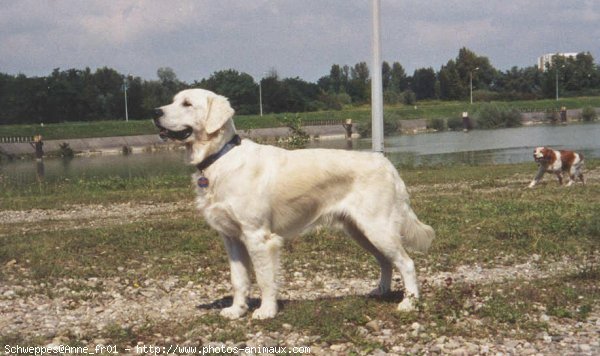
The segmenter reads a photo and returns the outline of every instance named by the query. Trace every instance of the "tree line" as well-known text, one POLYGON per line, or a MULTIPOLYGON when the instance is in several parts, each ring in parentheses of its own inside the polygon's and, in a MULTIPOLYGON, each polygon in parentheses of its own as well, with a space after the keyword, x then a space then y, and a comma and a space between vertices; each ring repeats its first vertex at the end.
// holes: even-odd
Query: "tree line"
MULTIPOLYGON (((297 78, 280 78, 274 69, 257 82, 251 75, 232 69, 215 72, 209 77, 189 84, 179 80, 171 68, 160 68, 157 72, 158 80, 144 80, 140 77, 126 76, 113 69, 104 67, 92 72, 89 68, 64 70, 56 69, 47 77, 28 77, 24 75, 11 75, 0 73, 0 124, 46 123, 101 120, 122 120, 125 116, 125 90, 127 95, 128 116, 133 119, 149 119, 154 108, 169 102, 174 94, 185 88, 206 88, 228 97, 238 114, 258 114, 260 97, 262 97, 262 108, 264 113, 301 112, 323 110, 338 110, 348 105, 361 105, 370 102, 370 73, 367 63, 361 62, 353 66, 333 64, 329 73, 313 83, 297 78)), ((475 101, 537 99, 554 97, 558 85, 562 96, 585 95, 600 95, 600 70, 590 53, 579 53, 575 58, 556 56, 543 72, 535 66, 500 71, 494 68, 487 57, 481 56, 466 48, 461 48, 456 58, 450 60, 437 71, 432 68, 419 68, 409 76, 399 62, 383 62, 382 69, 384 100, 387 104, 413 104, 420 100, 467 100, 472 93, 475 101)))

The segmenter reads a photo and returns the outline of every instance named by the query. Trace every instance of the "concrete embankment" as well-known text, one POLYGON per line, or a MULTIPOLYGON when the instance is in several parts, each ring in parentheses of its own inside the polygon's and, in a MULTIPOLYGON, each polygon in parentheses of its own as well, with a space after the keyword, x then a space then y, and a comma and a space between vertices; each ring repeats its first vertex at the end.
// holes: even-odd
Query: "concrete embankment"
MULTIPOLYGON (((141 135, 137 136, 107 137, 99 138, 52 140, 44 141, 43 149, 46 154, 60 152, 60 145, 66 143, 76 154, 117 154, 126 151, 135 153, 156 150, 170 149, 178 146, 171 143, 166 143, 160 140, 158 135, 141 135)), ((287 138, 290 134, 290 129, 285 127, 242 130, 238 132, 242 137, 246 137, 263 142, 272 142, 287 138)), ((306 126, 302 128, 313 139, 344 139, 346 134, 345 128, 341 125, 306 126)), ((0 143, 0 154, 11 156, 20 156, 34 153, 34 149, 30 143, 0 143)), ((413 134, 427 131, 427 119, 416 119, 414 120, 400 120, 400 129, 403 134, 413 134)), ((558 115, 558 113, 536 112, 525 112, 521 114, 523 125, 540 124, 548 121, 550 115, 558 115)), ((567 121, 578 120, 581 115, 581 109, 567 109, 566 114, 567 121)), ((352 137, 359 137, 356 124, 352 128, 352 137)), ((600 107, 595 109, 600 115, 600 107)))
MULTIPOLYGON (((111 137, 55 140, 44 140, 43 151, 47 154, 61 151, 60 145, 65 144, 77 154, 119 154, 125 151, 133 153, 172 149, 179 146, 173 143, 164 142, 156 135, 146 135, 111 137)), ((275 141, 286 138, 290 135, 290 129, 286 127, 273 128, 246 130, 239 131, 240 136, 263 141, 275 141)), ((307 126, 302 128, 308 133, 312 139, 341 139, 345 138, 345 129, 340 125, 333 126, 307 126)), ((20 143, 0 143, 0 153, 9 156, 20 156, 34 153, 34 149, 30 143, 26 142, 20 143)), ((358 137, 355 126, 353 129, 353 137, 358 137)))

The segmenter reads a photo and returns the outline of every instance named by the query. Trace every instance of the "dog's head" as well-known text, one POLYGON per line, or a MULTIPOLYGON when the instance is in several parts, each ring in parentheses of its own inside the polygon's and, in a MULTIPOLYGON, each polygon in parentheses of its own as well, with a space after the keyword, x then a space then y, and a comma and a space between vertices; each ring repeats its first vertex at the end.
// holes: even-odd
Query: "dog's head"
POLYGON ((160 130, 159 136, 164 139, 171 139, 185 142, 189 142, 198 139, 205 139, 207 135, 211 135, 220 129, 233 117, 234 111, 231 107, 227 98, 216 94, 207 90, 199 89, 188 89, 180 92, 174 97, 172 103, 156 109, 154 123, 160 130))
POLYGON ((235 130, 232 119, 234 112, 227 98, 204 89, 187 89, 176 94, 172 103, 156 109, 154 123, 160 131, 159 136, 164 140, 170 139, 185 143, 192 151, 191 156, 192 163, 197 163, 221 147, 223 141, 228 139, 235 134, 235 130))
POLYGON ((552 150, 545 147, 538 147, 534 149, 533 156, 534 160, 538 163, 542 163, 549 162, 552 158, 552 154, 553 154, 552 150))

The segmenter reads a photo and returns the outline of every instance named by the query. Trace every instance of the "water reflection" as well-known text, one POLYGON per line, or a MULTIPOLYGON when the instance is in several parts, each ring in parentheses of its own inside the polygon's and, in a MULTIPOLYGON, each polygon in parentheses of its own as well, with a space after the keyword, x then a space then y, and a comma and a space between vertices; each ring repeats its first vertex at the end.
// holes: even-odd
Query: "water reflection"
POLYGON ((41 159, 36 159, 36 177, 38 182, 41 183, 44 181, 45 172, 45 168, 43 158, 41 159))

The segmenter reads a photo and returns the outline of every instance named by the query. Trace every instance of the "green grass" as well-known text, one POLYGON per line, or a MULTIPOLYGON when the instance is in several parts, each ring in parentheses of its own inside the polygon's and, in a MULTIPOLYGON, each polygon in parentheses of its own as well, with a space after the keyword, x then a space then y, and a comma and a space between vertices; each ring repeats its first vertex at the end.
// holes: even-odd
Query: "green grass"
POLYGON ((0 209, 4 209, 59 208, 74 204, 123 203, 134 201, 167 202, 180 201, 189 196, 191 185, 190 177, 186 174, 172 175, 165 175, 146 177, 133 177, 126 179, 118 177, 84 177, 76 180, 64 179, 53 181, 35 182, 28 184, 15 183, 7 180, 0 180, 0 209))
MULTIPOLYGON (((407 345, 431 341, 440 335, 487 339, 502 336, 532 340, 540 333, 550 331, 549 323, 539 317, 543 314, 564 321, 581 322, 598 307, 600 268, 589 256, 600 249, 600 184, 591 179, 587 186, 560 187, 548 176, 537 189, 523 189, 536 171, 533 164, 491 166, 460 166, 402 169, 401 174, 411 192, 411 203, 419 218, 435 228, 437 236, 429 255, 413 255, 418 271, 425 269, 432 273, 451 271, 462 265, 478 265, 487 268, 510 266, 530 260, 535 253, 545 263, 567 259, 584 266, 582 270, 536 279, 482 282, 477 284, 450 282, 440 288, 425 282, 421 287, 423 296, 416 312, 409 313, 395 312, 402 295, 399 291, 383 299, 352 295, 335 298, 285 301, 277 318, 266 321, 241 320, 232 322, 221 318, 217 310, 164 324, 149 320, 141 326, 110 325, 98 335, 86 335, 88 339, 103 337, 122 347, 139 341, 162 344, 165 337, 191 335, 221 342, 244 342, 248 333, 280 332, 284 344, 286 326, 297 333, 319 336, 315 344, 352 343, 355 351, 388 350, 391 345, 381 344, 366 336, 363 329, 370 320, 379 320, 383 328, 403 337, 407 345), (424 326, 424 331, 411 331, 413 322, 424 326)), ((183 286, 188 281, 200 284, 226 280, 228 273, 227 257, 219 237, 193 210, 188 177, 164 176, 144 179, 138 178, 116 182, 111 178, 88 177, 77 181, 62 181, 54 184, 13 187, 6 185, 0 191, 0 209, 71 209, 72 204, 101 204, 108 207, 115 202, 185 201, 190 203, 190 209, 175 211, 167 215, 153 214, 136 220, 100 221, 45 221, 37 223, 8 223, 0 226, 0 267, 16 259, 19 269, 0 268, 0 283, 17 280, 33 280, 35 288, 23 291, 23 298, 40 293, 51 298, 62 298, 60 290, 51 285, 71 278, 69 300, 91 300, 104 291, 104 285, 93 287, 78 283, 92 277, 119 278, 133 287, 149 279, 159 280, 175 275, 183 286)), ((323 274, 337 278, 364 278, 376 282, 378 269, 374 259, 341 233, 324 228, 288 243, 283 254, 284 271, 288 276, 301 265, 307 279, 323 274)), ((25 339, 18 335, 1 335, 0 341, 7 343, 47 344, 47 340, 25 339)), ((587 170, 597 171, 600 161, 589 160, 587 170)))
MULTIPOLYGON (((0 125, 0 137, 7 136, 32 136, 40 133, 46 140, 138 135, 156 134, 157 131, 149 118, 144 120, 116 121, 101 121, 48 124, 43 126, 37 125, 0 125)), ((413 106, 402 105, 386 106, 384 110, 384 119, 393 121, 411 119, 459 118, 464 110, 472 113, 478 110, 480 103, 470 105, 466 102, 446 101, 422 101, 413 106)), ((568 109, 577 108, 582 108, 587 106, 600 107, 600 97, 577 97, 575 98, 563 98, 558 101, 549 100, 503 102, 507 107, 530 111, 542 111, 550 109, 557 109, 565 105, 568 109)), ((371 119, 370 106, 361 107, 348 107, 340 111, 325 111, 301 113, 299 114, 305 124, 310 124, 311 121, 352 119, 355 123, 366 123, 371 119)), ((241 115, 235 117, 236 127, 241 130, 282 126, 281 119, 285 117, 293 117, 297 113, 283 113, 281 114, 267 114, 262 117, 258 115, 241 115)))

